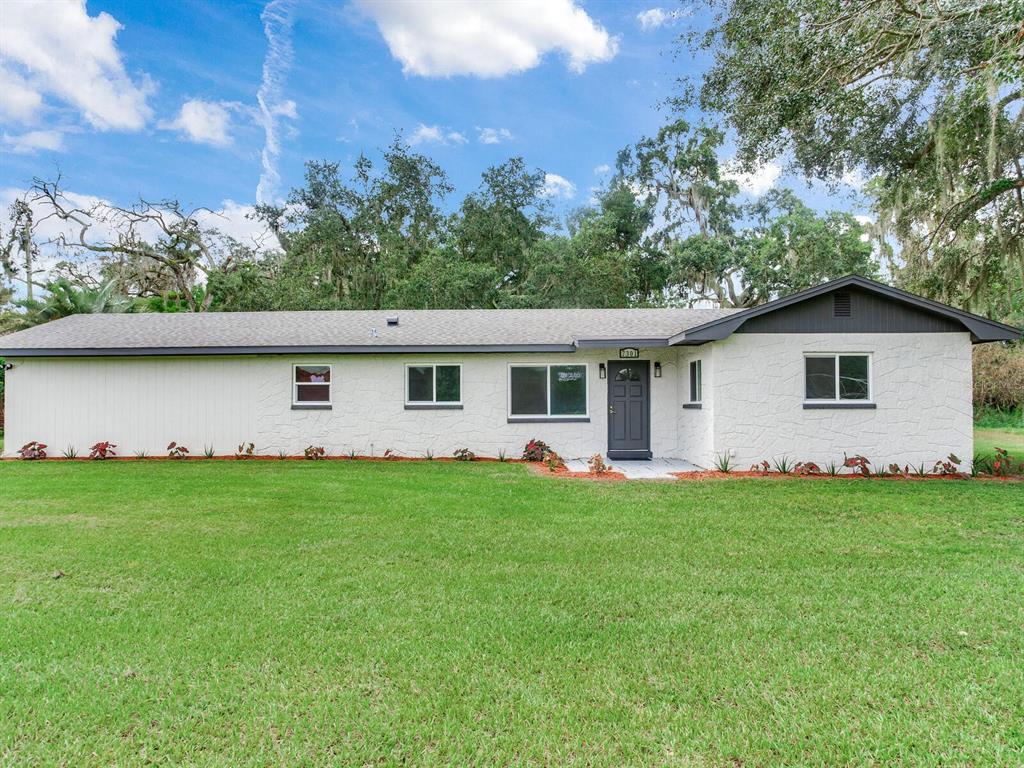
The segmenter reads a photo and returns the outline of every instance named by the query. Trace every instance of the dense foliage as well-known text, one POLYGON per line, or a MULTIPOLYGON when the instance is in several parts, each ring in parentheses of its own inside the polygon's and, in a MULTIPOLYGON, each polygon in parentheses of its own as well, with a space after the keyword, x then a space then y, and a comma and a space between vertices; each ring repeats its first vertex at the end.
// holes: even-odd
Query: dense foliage
POLYGON ((685 36, 686 45, 711 52, 715 63, 699 85, 699 104, 720 114, 736 134, 739 159, 749 168, 782 156, 809 177, 837 183, 863 177, 877 223, 874 232, 877 245, 888 257, 896 280, 909 289, 1001 319, 1024 320, 1024 98, 1020 87, 1024 71, 1023 0, 908 0, 904 2, 839 3, 822 0, 708 0, 719 13, 709 32, 685 36))
MULTIPOLYGON (((724 136, 715 129, 676 121, 621 153, 616 173, 587 205, 558 220, 544 191, 544 173, 516 157, 484 171, 478 188, 453 207, 451 185, 441 166, 397 140, 383 152, 379 163, 361 156, 346 175, 337 162, 309 162, 303 183, 279 206, 262 205, 256 212, 281 247, 261 251, 233 242, 173 202, 157 207, 75 209, 57 183, 37 180, 22 211, 40 210, 74 225, 80 236, 45 243, 63 256, 35 297, 15 302, 21 310, 6 321, 16 328, 76 313, 130 311, 239 311, 292 309, 453 308, 498 307, 615 307, 713 302, 724 306, 747 306, 851 272, 873 275, 877 269, 861 225, 847 213, 818 214, 782 188, 751 202, 741 202, 736 182, 725 179, 717 161, 724 136), (118 230, 117 241, 90 239, 91 228, 118 230)), ((24 258, 27 267, 19 267, 20 239, 11 237, 5 256, 6 275, 26 282, 33 247, 24 258)))

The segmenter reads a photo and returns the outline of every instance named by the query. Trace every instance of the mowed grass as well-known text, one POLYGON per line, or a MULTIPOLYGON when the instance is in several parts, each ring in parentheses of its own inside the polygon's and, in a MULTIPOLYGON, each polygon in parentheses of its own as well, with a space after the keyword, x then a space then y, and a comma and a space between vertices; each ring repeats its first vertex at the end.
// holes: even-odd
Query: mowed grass
POLYGON ((0 765, 643 765, 716 766, 793 764, 1020 765, 1024 760, 1024 486, 986 482, 738 480, 695 483, 595 483, 532 476, 523 466, 491 463, 239 462, 0 463, 0 765))

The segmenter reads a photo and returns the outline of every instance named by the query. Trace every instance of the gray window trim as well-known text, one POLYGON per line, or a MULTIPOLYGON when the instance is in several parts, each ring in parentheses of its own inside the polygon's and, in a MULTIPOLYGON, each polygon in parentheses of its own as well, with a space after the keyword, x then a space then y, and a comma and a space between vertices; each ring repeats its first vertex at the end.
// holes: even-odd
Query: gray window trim
POLYGON ((687 402, 682 405, 683 409, 694 410, 698 410, 702 409, 702 402, 687 402))
POLYGON ((872 410, 877 408, 877 404, 873 402, 855 401, 833 401, 829 402, 815 401, 808 401, 803 403, 803 409, 812 410, 843 410, 847 409, 851 410, 868 409, 872 410))
POLYGON ((333 406, 330 404, 292 403, 291 410, 301 411, 306 410, 315 410, 319 411, 332 410, 333 406))
POLYGON ((463 403, 424 403, 416 402, 414 403, 406 403, 404 409, 409 411, 422 410, 464 410, 463 403))
POLYGON ((518 417, 509 416, 506 423, 589 423, 591 420, 589 416, 556 416, 552 417, 530 416, 516 416, 518 417))

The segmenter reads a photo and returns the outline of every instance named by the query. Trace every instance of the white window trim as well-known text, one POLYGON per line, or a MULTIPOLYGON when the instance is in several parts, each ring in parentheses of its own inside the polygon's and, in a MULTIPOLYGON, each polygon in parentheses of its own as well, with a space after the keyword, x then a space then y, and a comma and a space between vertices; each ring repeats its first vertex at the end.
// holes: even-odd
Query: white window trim
POLYGON ((687 369, 687 378, 686 385, 688 389, 688 402, 694 404, 698 404, 702 403, 703 387, 703 372, 702 357, 694 360, 690 360, 687 369), (692 384, 690 376, 691 366, 697 363, 697 388, 699 397, 695 399, 693 397, 692 384))
POLYGON ((589 385, 590 379, 589 363, 581 362, 539 362, 509 363, 507 377, 507 403, 508 419, 549 419, 553 420, 566 419, 580 419, 589 418, 590 389, 589 385), (512 368, 538 368, 547 367, 546 381, 547 393, 547 414, 514 414, 511 409, 512 399, 511 384, 512 368), (574 366, 584 368, 585 396, 585 412, 577 414, 551 414, 551 387, 550 370, 551 366, 574 366))
POLYGON ((292 405, 333 405, 333 386, 334 382, 333 367, 331 364, 321 363, 297 363, 292 365, 292 405), (329 393, 329 398, 325 401, 303 401, 298 399, 298 395, 299 387, 308 384, 313 384, 312 382, 304 383, 300 383, 296 381, 296 373, 298 367, 326 367, 328 370, 329 381, 327 382, 329 393))
POLYGON ((874 404, 873 373, 873 360, 872 353, 866 352, 833 352, 829 353, 804 353, 805 364, 801 381, 804 395, 804 402, 810 404, 831 403, 847 403, 874 404), (839 399, 839 357, 867 357, 867 369, 868 397, 865 399, 853 399, 849 398, 839 399), (807 387, 806 380, 806 362, 807 358, 834 358, 834 398, 806 398, 807 387))
POLYGON ((405 364, 405 373, 405 405, 437 405, 452 406, 463 405, 463 390, 462 363, 448 362, 416 362, 405 364), (447 367, 457 367, 459 371, 459 391, 460 397, 458 401, 437 401, 436 371, 438 366, 447 367), (411 400, 409 394, 409 369, 415 367, 432 367, 432 384, 433 400, 411 400))

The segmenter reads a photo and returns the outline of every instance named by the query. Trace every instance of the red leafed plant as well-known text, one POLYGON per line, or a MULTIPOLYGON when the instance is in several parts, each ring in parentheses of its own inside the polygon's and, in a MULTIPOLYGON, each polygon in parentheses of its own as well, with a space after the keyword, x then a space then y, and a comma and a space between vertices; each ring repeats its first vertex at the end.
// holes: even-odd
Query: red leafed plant
POLYGON ((771 467, 770 463, 766 460, 756 463, 751 466, 751 472, 759 472, 764 475, 768 475, 771 471, 771 467))
POLYGON ((476 454, 467 448, 460 448, 454 451, 453 456, 456 461, 474 461, 476 458, 476 454))
POLYGON ((612 466, 606 463, 602 454, 600 453, 596 453, 588 460, 588 468, 590 473, 597 475, 602 475, 608 472, 612 469, 612 466))
POLYGON ((322 446, 315 446, 309 445, 304 451, 305 458, 309 460, 322 460, 326 455, 326 449, 322 446))
POLYGON ((95 460, 104 460, 116 455, 115 449, 117 445, 107 441, 103 441, 95 444, 90 448, 89 458, 95 460))
POLYGON ((46 451, 47 445, 36 441, 32 441, 22 446, 18 451, 20 458, 24 460, 34 460, 45 459, 47 456, 46 451))
POLYGON ((994 449, 996 455, 991 464, 992 474, 996 476, 1009 476, 1017 474, 1024 475, 1024 461, 1018 462, 1011 456, 1007 450, 998 447, 994 449))
POLYGON ((798 462, 793 469, 793 473, 797 475, 808 476, 813 476, 820 475, 823 473, 819 465, 813 462, 798 462))
POLYGON ((937 461, 932 469, 932 474, 938 474, 942 476, 955 476, 963 474, 960 469, 961 460, 956 455, 951 453, 946 459, 937 461))
POLYGON ((249 459, 253 458, 255 454, 254 447, 254 443, 251 442, 247 444, 245 443, 239 444, 236 452, 233 457, 238 460, 249 459))
POLYGON ((167 445, 168 457, 174 459, 185 459, 189 453, 189 449, 182 445, 177 444, 177 443, 173 441, 167 445))
POLYGON ((911 470, 908 464, 901 468, 897 463, 891 463, 888 468, 889 473, 892 475, 898 475, 904 477, 909 477, 911 474, 911 470))
POLYGON ((546 453, 550 452, 551 448, 543 441, 536 439, 531 439, 525 446, 522 456, 523 460, 530 462, 542 462, 546 453))
POLYGON ((866 457, 861 455, 847 456, 844 452, 844 467, 852 469, 855 474, 859 474, 864 477, 871 477, 870 462, 866 457))

